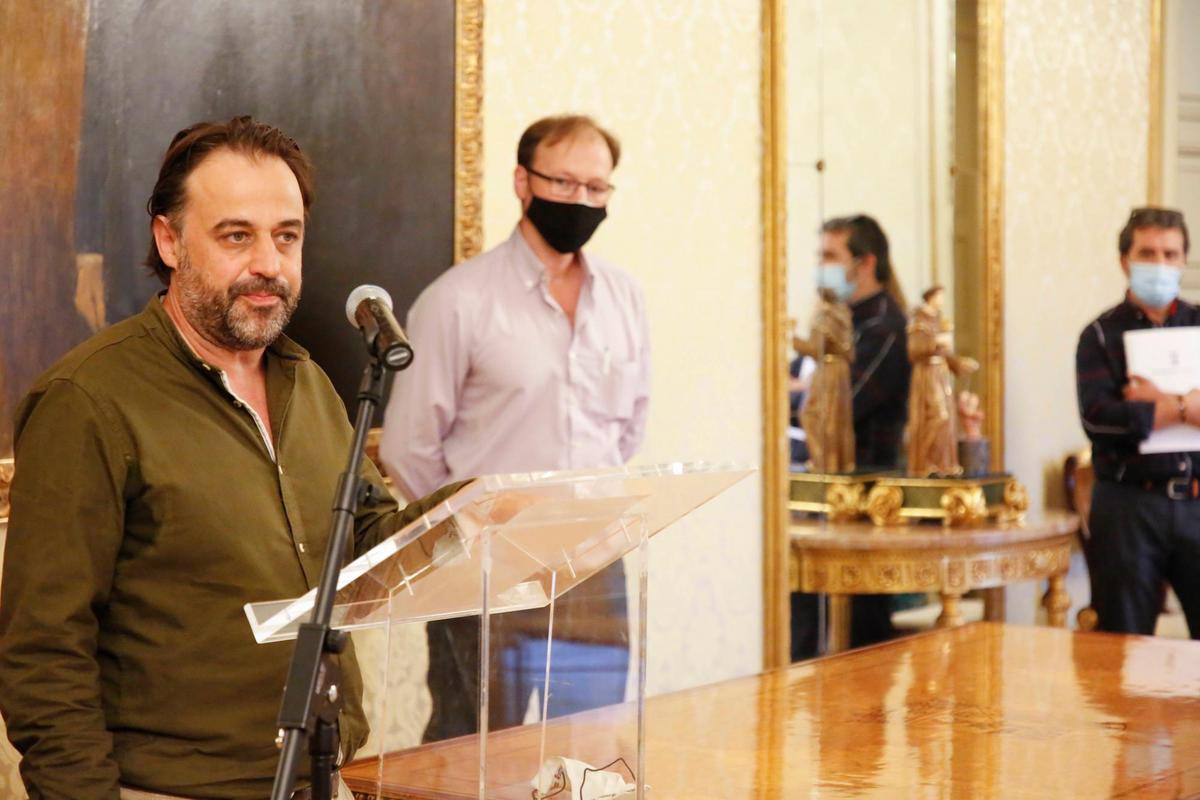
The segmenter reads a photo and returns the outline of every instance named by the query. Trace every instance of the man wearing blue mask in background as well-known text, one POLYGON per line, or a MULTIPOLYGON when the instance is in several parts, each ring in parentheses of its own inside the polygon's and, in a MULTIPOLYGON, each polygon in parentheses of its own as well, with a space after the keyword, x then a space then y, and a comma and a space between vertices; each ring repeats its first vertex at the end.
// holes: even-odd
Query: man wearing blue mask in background
MULTIPOLYGON (((900 467, 901 445, 906 420, 911 365, 907 357, 906 310, 892 267, 888 240, 879 223, 865 214, 829 219, 822 227, 818 285, 850 305, 854 331, 854 358, 851 364, 851 384, 857 469, 862 470, 890 470, 900 467)), ((894 598, 888 595, 859 595, 852 598, 850 643, 853 648, 893 638, 895 631, 891 621, 894 598)), ((817 609, 815 595, 792 593, 791 597, 792 617, 792 660, 797 660, 817 654, 817 609)))
POLYGON ((1147 379, 1128 374, 1123 334, 1129 330, 1200 325, 1200 309, 1178 298, 1190 240, 1182 213, 1162 208, 1135 208, 1119 236, 1120 264, 1130 283, 1124 300, 1091 323, 1080 335, 1076 360, 1078 402, 1083 427, 1092 444, 1096 480, 1089 519, 1088 556, 1093 608, 1097 611, 1099 630, 1153 635, 1162 602, 1162 585, 1169 581, 1179 598, 1193 639, 1200 636, 1200 452, 1140 454, 1139 446, 1154 430, 1179 424, 1200 425, 1200 388, 1183 395, 1166 394, 1147 379))
POLYGON ((821 265, 818 270, 818 285, 832 291, 850 305, 854 325, 855 357, 851 366, 851 381, 856 448, 856 463, 860 469, 894 469, 898 466, 906 417, 911 366, 907 356, 905 305, 892 269, 887 236, 874 218, 862 214, 828 220, 822 227, 821 246, 821 265))

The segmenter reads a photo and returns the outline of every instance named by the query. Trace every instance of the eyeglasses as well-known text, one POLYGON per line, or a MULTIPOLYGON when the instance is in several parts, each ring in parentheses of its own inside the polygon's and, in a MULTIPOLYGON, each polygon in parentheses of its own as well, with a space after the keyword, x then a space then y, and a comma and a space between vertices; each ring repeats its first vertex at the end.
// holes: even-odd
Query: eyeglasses
POLYGON ((607 201, 616 187, 606 182, 584 182, 570 178, 562 177, 556 177, 542 173, 529 167, 525 167, 528 172, 550 183, 551 195, 560 199, 568 199, 576 196, 581 186, 585 187, 588 200, 594 203, 603 203, 607 201))

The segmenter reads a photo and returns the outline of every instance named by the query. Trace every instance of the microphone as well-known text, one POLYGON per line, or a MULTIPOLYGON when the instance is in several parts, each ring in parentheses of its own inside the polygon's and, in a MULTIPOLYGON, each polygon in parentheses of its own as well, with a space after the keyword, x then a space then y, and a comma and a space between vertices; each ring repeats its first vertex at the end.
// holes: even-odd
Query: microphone
POLYGON ((389 369, 399 371, 408 367, 413 359, 413 350, 403 330, 394 317, 392 300, 387 291, 377 286, 365 284, 357 287, 349 295, 346 305, 346 314, 351 324, 360 329, 371 353, 389 369))

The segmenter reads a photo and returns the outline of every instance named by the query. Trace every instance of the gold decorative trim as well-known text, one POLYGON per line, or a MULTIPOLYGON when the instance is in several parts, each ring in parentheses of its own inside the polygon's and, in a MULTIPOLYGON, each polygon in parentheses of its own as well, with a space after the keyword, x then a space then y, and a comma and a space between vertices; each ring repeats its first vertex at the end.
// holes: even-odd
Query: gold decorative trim
POLYGON ((978 120, 982 153, 983 216, 982 237, 984 260, 983 291, 984 322, 983 343, 985 432, 991 443, 991 464, 993 471, 1002 471, 1004 463, 1004 288, 1003 284, 1004 188, 1004 0, 980 0, 978 8, 979 38, 979 99, 978 120))
POLYGON ((834 522, 842 522, 855 520, 859 517, 864 503, 864 485, 860 483, 851 483, 847 484, 830 484, 826 491, 826 501, 829 507, 828 518, 834 522))
POLYGON ((10 458, 8 459, 0 459, 0 523, 6 523, 10 512, 10 491, 14 470, 14 460, 10 458))
POLYGON ((819 548, 796 548, 793 590, 837 594, 969 591, 1065 574, 1070 565, 1072 542, 1070 534, 1046 541, 997 544, 992 547, 975 550, 898 548, 894 550, 850 552, 845 550, 826 551, 819 548))
POLYGON ((1029 507, 1029 499, 1027 490, 1020 482, 1013 479, 1005 485, 1003 497, 1005 509, 1000 515, 1001 520, 1007 522, 1015 524, 1024 524, 1025 514, 1029 507))
POLYGON ((963 527, 976 525, 984 521, 989 513, 984 494, 980 487, 959 487, 947 490, 942 496, 940 503, 945 512, 944 524, 953 527, 963 527))
POLYGON ((763 575, 764 637, 763 668, 769 669, 787 664, 790 652, 788 579, 789 541, 787 532, 789 487, 788 482, 787 402, 786 253, 785 117, 784 0, 763 0, 761 6, 762 53, 760 94, 762 125, 761 199, 762 252, 761 308, 762 312, 763 516, 763 575))
POLYGON ((1148 87, 1149 101, 1147 179, 1147 201, 1151 206, 1163 203, 1163 116, 1164 112, 1163 47, 1164 7, 1163 0, 1150 0, 1149 83, 1148 87))
POLYGON ((867 497, 866 504, 866 512, 874 525, 879 526, 895 525, 900 523, 904 497, 902 489, 896 486, 877 486, 872 488, 867 497))
POLYGON ((479 253, 482 248, 482 181, 483 159, 482 103, 483 79, 483 0, 455 0, 455 26, 456 42, 455 65, 455 163, 454 262, 458 263, 479 253))

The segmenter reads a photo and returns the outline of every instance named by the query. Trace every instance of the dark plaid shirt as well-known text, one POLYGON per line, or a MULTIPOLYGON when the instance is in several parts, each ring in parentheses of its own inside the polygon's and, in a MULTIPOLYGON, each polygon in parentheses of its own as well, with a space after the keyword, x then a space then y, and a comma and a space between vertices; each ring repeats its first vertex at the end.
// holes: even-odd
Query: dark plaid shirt
POLYGON ((851 305, 854 330, 855 356, 851 369, 857 463, 864 467, 896 467, 898 461, 900 444, 907 415, 907 405, 911 368, 907 353, 906 318, 892 297, 884 290, 851 305))
POLYGON ((1200 326, 1200 308, 1180 300, 1173 304, 1162 326, 1156 326, 1137 306, 1126 300, 1102 314, 1081 333, 1076 356, 1077 393, 1082 426, 1092 443, 1095 472, 1098 478, 1133 483, 1156 482, 1193 475, 1193 460, 1200 473, 1200 459, 1192 453, 1139 454, 1138 445, 1153 431, 1154 403, 1125 401, 1121 393, 1128 380, 1123 334, 1127 331, 1163 327, 1200 326))

